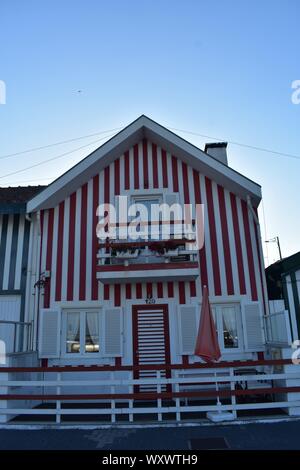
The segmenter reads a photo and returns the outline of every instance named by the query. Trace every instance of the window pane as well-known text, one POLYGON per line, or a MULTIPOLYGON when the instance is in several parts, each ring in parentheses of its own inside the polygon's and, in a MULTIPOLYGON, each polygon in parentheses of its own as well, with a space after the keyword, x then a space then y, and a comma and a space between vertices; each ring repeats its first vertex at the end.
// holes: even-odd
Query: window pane
POLYGON ((85 341, 85 352, 88 353, 92 353, 99 352, 99 316, 97 312, 89 312, 91 313, 86 313, 86 318, 85 341))
POLYGON ((69 353, 80 353, 80 314, 78 313, 67 313, 67 324, 66 329, 67 333, 66 342, 66 352, 69 353))
POLYGON ((237 328, 236 309, 233 307, 223 307, 222 310, 223 327, 224 343, 225 348, 238 348, 238 337, 237 328))

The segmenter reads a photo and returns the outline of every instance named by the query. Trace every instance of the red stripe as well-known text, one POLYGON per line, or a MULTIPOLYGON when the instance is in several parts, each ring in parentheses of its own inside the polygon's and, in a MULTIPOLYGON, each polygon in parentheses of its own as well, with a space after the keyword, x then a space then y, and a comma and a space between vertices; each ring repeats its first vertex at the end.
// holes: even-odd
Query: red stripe
POLYGON ((137 144, 135 145, 134 146, 134 189, 139 189, 139 159, 138 148, 138 144, 137 144))
POLYGON ((232 272, 231 255, 229 240, 227 218, 225 201, 224 190, 222 186, 218 185, 218 192, 219 206, 221 225, 223 245, 224 256, 225 262, 225 268, 227 284, 227 291, 228 295, 233 295, 234 293, 233 276, 232 272))
POLYGON ((195 281, 190 281, 190 296, 192 297, 196 297, 196 285, 195 281))
MULTIPOLYGON (((54 215, 54 210, 55 209, 51 208, 48 213, 48 220, 47 239, 47 243, 46 264, 46 270, 51 272, 52 257, 53 243, 53 237, 54 215)), ((49 309, 50 305, 50 300, 51 282, 52 281, 48 280, 45 288, 44 299, 44 307, 49 309)))
POLYGON ((206 188, 207 202, 208 215, 210 234, 211 248, 213 269, 214 285, 215 295, 221 295, 221 285, 219 265, 219 259, 217 245, 217 241, 215 220, 213 200, 212 189, 212 183, 209 178, 205 177, 206 188))
POLYGON ((157 297, 159 298, 163 298, 163 286, 162 282, 158 282, 157 285, 157 297))
POLYGON ((120 306, 121 304, 121 289, 120 284, 115 284, 114 289, 114 303, 116 307, 120 306))
POLYGON ((68 267, 67 290, 67 300, 73 300, 74 286, 74 262, 75 244, 75 240, 76 206, 76 192, 70 196, 70 202, 69 225, 69 237, 68 260, 68 267))
POLYGON ((132 293, 131 288, 131 284, 126 284, 126 299, 131 299, 132 293))
POLYGON ((251 241, 250 229, 247 203, 242 199, 242 208, 244 228, 245 234, 247 254, 249 273, 251 290, 252 300, 254 301, 258 300, 257 289, 255 275, 254 263, 252 246, 251 241))
POLYGON ((141 283, 137 283, 136 286, 136 298, 138 299, 142 298, 142 287, 141 283))
POLYGON ((110 170, 108 165, 104 170, 104 203, 109 203, 110 201, 110 170))
POLYGON ((239 227, 236 197, 233 193, 230 193, 231 205, 233 225, 235 242, 236 254, 237 263, 239 280, 240 294, 242 295, 246 294, 246 290, 245 277, 243 260, 242 251, 240 231, 239 227))
POLYGON ((154 188, 158 188, 158 171, 157 152, 157 148, 156 144, 152 144, 152 158, 153 176, 153 186, 154 188))
POLYGON ((114 181, 115 191, 115 195, 120 195, 120 159, 116 159, 114 163, 114 181))
POLYGON ((146 286, 147 296, 148 296, 152 297, 153 295, 152 283, 147 283, 146 286))
POLYGON ((65 204, 63 200, 59 205, 58 226, 58 232, 57 249, 56 272, 56 286, 55 297, 56 301, 61 301, 62 274, 62 269, 63 247, 63 242, 64 220, 64 206, 65 204))
POLYGON ((86 296, 86 250, 87 228, 87 184, 82 186, 81 203, 81 216, 80 239, 80 269, 79 290, 79 300, 85 300, 86 296))
POLYGON ((181 304, 185 304, 186 300, 185 295, 185 283, 182 281, 181 280, 178 284, 179 288, 179 303, 181 304))
POLYGON ((147 141, 145 138, 143 141, 143 167, 144 185, 144 189, 148 189, 149 188, 149 184, 148 165, 148 152, 147 141))
POLYGON ((183 184, 184 196, 184 200, 185 204, 189 204, 190 202, 189 191, 188 172, 187 166, 185 162, 182 162, 182 170, 183 184))
POLYGON ((162 169, 163 183, 163 187, 166 188, 168 187, 168 183, 167 166, 167 158, 166 151, 162 149, 161 153, 162 161, 162 169))
POLYGON ((129 156, 129 151, 126 151, 124 155, 124 170, 125 176, 125 190, 131 189, 130 188, 130 173, 129 156))
POLYGON ((168 297, 170 298, 174 297, 174 286, 173 282, 168 282, 167 286, 168 288, 168 297))
POLYGON ((105 284, 104 287, 104 300, 109 300, 110 296, 110 289, 108 284, 105 284))
MULTIPOLYGON (((91 296, 92 300, 98 300, 98 282, 96 274, 97 272, 97 262, 98 240, 96 231, 97 223, 98 223, 97 210, 99 203, 99 173, 93 177, 93 213, 92 218, 93 216, 92 237, 92 276, 91 283, 92 281, 91 292, 91 296)), ((109 172, 108 175, 109 177, 109 172)))
POLYGON ((173 186, 173 190, 174 192, 178 192, 179 191, 178 174, 178 169, 177 158, 174 156, 172 156, 172 170, 173 186))
MULTIPOLYGON (((200 263, 201 283, 202 287, 204 286, 208 286, 207 264, 206 257, 205 246, 203 246, 203 247, 199 252, 200 263)), ((200 183, 199 174, 196 170, 193 170, 194 191, 195 197, 195 204, 200 204, 202 203, 201 198, 200 183)))

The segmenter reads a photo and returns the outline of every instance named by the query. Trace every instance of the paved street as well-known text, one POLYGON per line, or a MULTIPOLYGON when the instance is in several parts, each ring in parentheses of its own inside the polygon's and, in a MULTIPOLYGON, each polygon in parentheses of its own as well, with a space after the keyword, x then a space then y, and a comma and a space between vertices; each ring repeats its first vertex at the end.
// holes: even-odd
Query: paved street
POLYGON ((300 449, 300 441, 299 437, 300 427, 300 421, 289 421, 289 422, 254 424, 207 426, 143 428, 120 428, 93 430, 64 429, 60 430, 51 429, 39 430, 0 430, 0 450, 110 450, 188 450, 192 439, 224 438, 229 449, 300 449))

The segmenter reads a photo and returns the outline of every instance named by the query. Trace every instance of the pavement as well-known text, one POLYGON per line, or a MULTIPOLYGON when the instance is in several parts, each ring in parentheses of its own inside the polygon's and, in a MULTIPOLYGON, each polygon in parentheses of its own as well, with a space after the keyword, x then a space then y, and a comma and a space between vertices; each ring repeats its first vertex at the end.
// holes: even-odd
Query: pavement
POLYGON ((218 449, 221 441, 226 442, 228 449, 243 450, 300 450, 300 420, 289 420, 291 421, 280 422, 215 425, 170 426, 150 427, 116 427, 97 429, 0 429, 0 450, 128 450, 190 450, 193 445, 207 445, 211 448, 218 449), (195 444, 196 440, 201 444, 195 444))

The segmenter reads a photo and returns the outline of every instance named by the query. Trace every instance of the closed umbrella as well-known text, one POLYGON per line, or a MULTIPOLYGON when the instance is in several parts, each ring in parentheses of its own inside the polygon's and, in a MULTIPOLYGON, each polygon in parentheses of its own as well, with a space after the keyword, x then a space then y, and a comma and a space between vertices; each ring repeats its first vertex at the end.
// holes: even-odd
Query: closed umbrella
MULTIPOLYGON (((206 362, 210 363, 219 360, 221 356, 220 348, 218 342, 218 336, 209 301, 208 289, 204 285, 203 292, 201 314, 199 327, 194 354, 202 358, 206 362)), ((208 418, 214 421, 232 420, 233 416, 229 413, 222 413, 219 408, 217 415, 214 413, 207 413, 208 418)), ((217 405, 221 407, 221 403, 217 395, 217 405)), ((216 391, 219 391, 217 380, 216 382, 216 391)), ((217 377, 216 372, 214 377, 217 377)))

